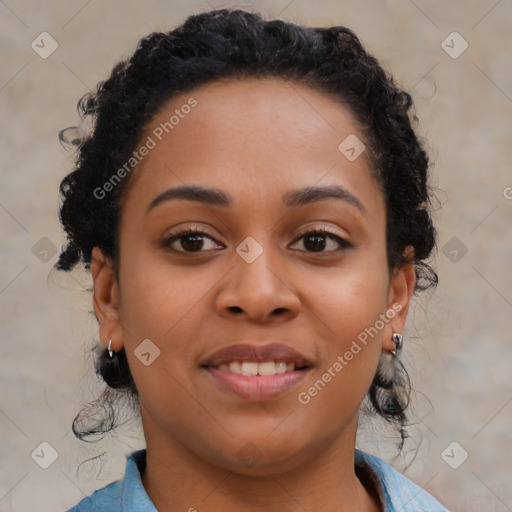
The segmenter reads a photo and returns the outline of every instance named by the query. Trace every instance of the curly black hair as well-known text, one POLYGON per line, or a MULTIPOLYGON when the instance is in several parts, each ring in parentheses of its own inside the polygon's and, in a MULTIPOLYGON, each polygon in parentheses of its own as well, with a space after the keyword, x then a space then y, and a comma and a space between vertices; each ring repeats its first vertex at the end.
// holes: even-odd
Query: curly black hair
MULTIPOLYGON (((94 122, 90 133, 72 141, 78 148, 75 168, 60 183, 61 198, 60 219, 69 239, 56 264, 58 270, 69 271, 80 262, 90 269, 92 249, 97 245, 118 267, 120 206, 131 181, 128 175, 108 193, 103 192, 100 199, 97 192, 133 154, 145 128, 164 102, 179 94, 220 79, 278 77, 293 82, 302 83, 340 100, 352 113, 362 132, 373 172, 385 198, 387 255, 390 272, 404 264, 413 262, 417 278, 415 292, 437 285, 437 275, 427 262, 436 244, 436 232, 431 219, 432 190, 428 182, 429 159, 411 125, 412 96, 397 86, 394 80, 364 48, 357 36, 349 29, 341 26, 318 28, 302 26, 281 20, 264 20, 260 15, 239 10, 222 9, 191 16, 179 27, 167 33, 152 33, 140 41, 133 56, 115 65, 109 79, 98 84, 96 93, 88 93, 77 103, 82 120, 94 122), (408 256, 403 252, 408 245, 414 247, 414 256, 408 256)), ((401 449, 405 437, 406 413, 411 390, 409 378, 403 364, 397 359, 397 378, 392 382, 386 381, 378 370, 368 394, 369 401, 375 412, 390 423, 398 425, 402 438, 401 449)), ((134 398, 138 394, 123 348, 112 363, 103 348, 96 362, 96 370, 110 389, 125 390, 134 398)), ((84 426, 82 415, 75 417, 73 429, 78 438, 84 438, 98 427, 84 426)), ((60 131, 61 142, 70 142, 69 129, 60 131)), ((112 429, 115 424, 110 420, 103 423, 105 431, 112 429)), ((101 400, 102 405, 110 399, 107 392, 101 400)))

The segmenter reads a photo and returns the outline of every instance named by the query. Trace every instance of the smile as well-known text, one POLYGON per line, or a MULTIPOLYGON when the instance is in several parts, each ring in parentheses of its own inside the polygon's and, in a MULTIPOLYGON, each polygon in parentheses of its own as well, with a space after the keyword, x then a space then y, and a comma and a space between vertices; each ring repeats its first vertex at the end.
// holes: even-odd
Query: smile
POLYGON ((278 361, 252 362, 246 361, 233 361, 228 364, 222 364, 217 367, 218 370, 246 376, 264 376, 277 375, 292 372, 304 367, 297 367, 294 362, 278 361))
POLYGON ((200 364, 200 368, 205 371, 217 389, 232 396, 236 395, 250 401, 258 401, 275 399, 289 392, 305 379, 314 366, 308 358, 291 347, 280 343, 270 343, 268 344, 239 344, 227 346, 204 358, 200 364))

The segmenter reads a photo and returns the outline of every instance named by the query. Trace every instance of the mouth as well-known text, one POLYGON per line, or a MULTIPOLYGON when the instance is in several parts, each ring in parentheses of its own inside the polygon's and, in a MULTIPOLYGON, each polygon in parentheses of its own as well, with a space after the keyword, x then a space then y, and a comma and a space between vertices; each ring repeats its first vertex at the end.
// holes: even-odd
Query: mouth
POLYGON ((310 366, 299 362, 298 365, 294 362, 280 361, 266 361, 262 362, 240 361, 234 361, 221 364, 212 368, 214 368, 220 371, 230 372, 238 375, 249 376, 263 376, 278 375, 298 371, 299 371, 310 366))
POLYGON ((314 366, 312 362, 294 349, 278 343, 273 343, 265 345, 232 345, 216 352, 205 360, 200 366, 212 378, 214 382, 222 391, 237 395, 247 400, 264 400, 273 399, 288 392, 302 381, 314 366))

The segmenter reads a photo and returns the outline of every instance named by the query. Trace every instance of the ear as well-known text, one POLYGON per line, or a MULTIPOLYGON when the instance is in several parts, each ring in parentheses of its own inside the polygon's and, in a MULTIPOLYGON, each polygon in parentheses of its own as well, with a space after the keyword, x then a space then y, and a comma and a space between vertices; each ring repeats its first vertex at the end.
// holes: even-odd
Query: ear
POLYGON ((100 324, 99 331, 101 341, 107 347, 110 339, 112 342, 112 350, 119 351, 123 345, 123 333, 120 322, 121 315, 120 308, 120 298, 119 287, 115 275, 111 260, 105 256, 100 248, 94 247, 92 253, 91 269, 93 281, 93 306, 98 320, 100 324))
POLYGON ((404 329, 411 299, 413 294, 416 283, 416 275, 414 265, 414 249, 411 245, 404 250, 404 255, 409 262, 394 270, 390 283, 386 316, 391 319, 385 326, 383 336, 383 349, 387 351, 391 351, 395 350, 395 345, 392 340, 392 336, 394 332, 402 333, 404 329))

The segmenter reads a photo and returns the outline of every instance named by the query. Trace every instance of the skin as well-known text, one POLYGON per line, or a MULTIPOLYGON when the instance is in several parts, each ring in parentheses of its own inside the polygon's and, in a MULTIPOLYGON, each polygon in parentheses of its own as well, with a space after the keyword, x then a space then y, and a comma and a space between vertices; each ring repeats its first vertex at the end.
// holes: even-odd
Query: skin
POLYGON ((141 142, 193 96, 199 104, 138 164, 121 208, 119 281, 111 262, 98 247, 93 250, 94 307, 100 323, 100 340, 117 352, 124 346, 141 399, 141 415, 147 446, 147 466, 141 482, 158 510, 239 511, 382 511, 371 485, 359 479, 354 470, 354 453, 359 407, 371 384, 382 351, 393 351, 392 332, 402 332, 415 282, 412 263, 390 272, 386 260, 385 203, 365 154, 350 162, 337 147, 351 133, 364 140, 347 108, 335 98, 300 84, 275 78, 219 81, 176 97, 164 104, 141 138, 141 142), (220 389, 199 365, 201 359, 219 349, 239 342, 262 343, 273 340, 296 348, 315 364, 301 385, 273 400, 249 401, 220 389), (397 303, 403 308, 306 406, 298 402, 297 394, 308 389, 348 349, 357 336, 397 303), (215 206, 182 199, 166 201, 147 212, 148 205, 166 189, 186 184, 220 189, 232 197, 232 206, 215 206), (361 202, 364 212, 346 200, 328 199, 287 209, 280 197, 291 189, 328 185, 342 186, 361 202), (353 245, 347 249, 327 237, 317 253, 305 232, 324 226, 353 245), (205 231, 202 248, 187 238, 175 240, 171 247, 161 247, 162 240, 189 226, 205 231), (133 352, 144 339, 149 339, 162 351, 151 365, 142 365, 133 352), (254 262, 248 264, 235 250, 250 235, 264 250, 254 262), (244 464, 237 453, 251 442, 261 457, 251 466, 244 464))

